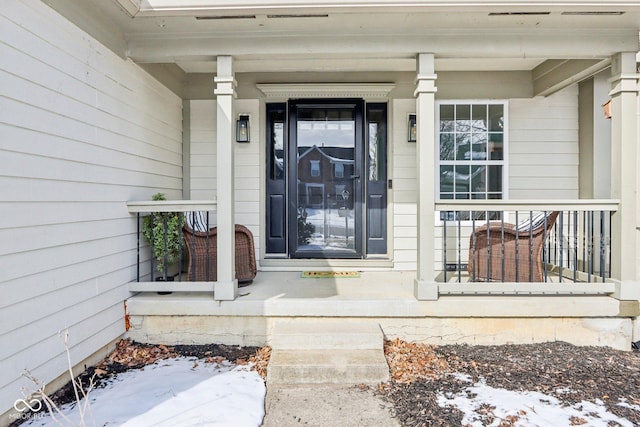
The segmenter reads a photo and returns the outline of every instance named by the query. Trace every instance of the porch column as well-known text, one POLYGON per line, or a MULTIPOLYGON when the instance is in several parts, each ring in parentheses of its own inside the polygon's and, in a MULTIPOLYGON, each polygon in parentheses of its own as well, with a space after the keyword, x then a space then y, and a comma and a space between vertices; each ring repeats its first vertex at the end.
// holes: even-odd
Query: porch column
POLYGON ((217 116, 216 122, 217 134, 217 235, 217 281, 214 287, 214 299, 219 300, 234 300, 237 295, 238 285, 235 269, 235 230, 234 207, 234 181, 233 102, 236 83, 234 79, 232 60, 232 56, 218 56, 217 61, 217 74, 214 80, 216 84, 217 116))
POLYGON ((624 300, 640 300, 640 287, 638 269, 638 221, 638 175, 637 171, 638 159, 638 76, 636 68, 636 52, 623 52, 612 56, 611 100, 611 151, 612 163, 611 192, 612 198, 621 200, 619 210, 612 216, 611 245, 611 261, 612 277, 621 281, 614 296, 624 300))
POLYGON ((434 55, 429 53, 420 53, 417 58, 417 87, 415 92, 416 100, 417 142, 417 192, 418 196, 417 205, 417 275, 414 287, 414 295, 419 300, 438 300, 438 286, 436 282, 434 263, 435 239, 435 185, 434 181, 435 173, 435 95, 436 89, 435 82, 437 77, 435 73, 434 62, 434 55))

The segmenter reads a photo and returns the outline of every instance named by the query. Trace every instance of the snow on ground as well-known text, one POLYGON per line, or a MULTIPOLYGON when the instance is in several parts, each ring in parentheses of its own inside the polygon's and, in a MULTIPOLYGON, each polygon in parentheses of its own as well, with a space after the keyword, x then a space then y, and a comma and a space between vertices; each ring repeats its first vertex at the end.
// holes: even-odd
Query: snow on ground
MULTIPOLYGON (((264 381, 257 373, 244 366, 236 366, 226 362, 222 365, 212 364, 193 358, 180 357, 175 359, 158 361, 141 369, 128 371, 117 375, 104 387, 94 389, 89 395, 93 417, 89 415, 85 418, 87 426, 106 426, 141 427, 148 426, 195 427, 214 426, 219 427, 260 426, 264 415, 264 400, 266 392, 264 381)), ((34 419, 23 425, 54 427, 60 426, 49 416, 34 419)), ((81 418, 74 404, 62 406, 65 414, 76 426, 81 418)))
MULTIPOLYGON (((86 425, 136 427, 199 427, 212 426, 247 427, 260 426, 264 415, 264 402, 266 391, 263 379, 254 371, 225 362, 221 365, 209 364, 194 358, 182 357, 170 360, 162 360, 144 368, 119 374, 104 387, 97 388, 90 393, 92 417, 88 415, 86 425)), ((607 411, 602 402, 586 402, 566 407, 556 398, 537 392, 518 392, 490 387, 481 381, 470 385, 458 393, 437 396, 440 407, 455 406, 464 413, 463 425, 478 426, 499 426, 502 421, 508 420, 515 426, 531 427, 566 426, 581 424, 592 427, 607 426, 613 421, 624 427, 633 427, 632 423, 607 411)), ((50 416, 32 419, 23 425, 54 427, 60 426, 50 416)), ((64 405, 62 409, 75 425, 79 425, 79 414, 75 405, 64 405)), ((460 379, 471 383, 470 377, 462 374, 455 374, 460 379)), ((620 405, 635 406, 622 401, 620 405)))
MULTIPOLYGON (((570 406, 563 406, 557 398, 542 393, 529 391, 519 392, 493 388, 482 382, 478 382, 466 388, 461 392, 453 395, 438 395, 438 403, 441 407, 450 406, 456 407, 464 413, 462 425, 479 426, 500 426, 503 420, 511 421, 513 426, 532 427, 586 425, 593 427, 608 427, 612 421, 623 427, 633 427, 632 423, 609 412, 601 401, 591 402, 586 401, 570 406)), ((458 374, 457 378, 470 382, 470 377, 458 374)))

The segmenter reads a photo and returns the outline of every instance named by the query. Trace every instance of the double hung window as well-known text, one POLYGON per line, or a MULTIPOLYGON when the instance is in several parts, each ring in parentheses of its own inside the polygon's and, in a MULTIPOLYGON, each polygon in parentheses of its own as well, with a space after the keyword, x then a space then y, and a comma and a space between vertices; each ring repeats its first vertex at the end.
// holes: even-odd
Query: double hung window
MULTIPOLYGON (((506 103, 502 101, 440 101, 438 105, 438 198, 443 199, 505 199, 504 177, 506 172, 505 157, 507 139, 506 112, 506 103)), ((485 212, 464 212, 448 213, 442 212, 447 219, 471 219, 471 214, 477 219, 485 218, 485 212)))

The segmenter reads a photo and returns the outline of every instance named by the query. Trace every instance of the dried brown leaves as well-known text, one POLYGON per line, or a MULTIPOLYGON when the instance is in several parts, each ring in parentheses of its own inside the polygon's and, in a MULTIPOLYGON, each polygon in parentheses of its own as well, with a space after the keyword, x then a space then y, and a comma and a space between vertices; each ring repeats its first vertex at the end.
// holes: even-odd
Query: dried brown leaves
MULTIPOLYGON (((124 339, 118 342, 115 350, 111 353, 96 367, 95 372, 98 376, 102 376, 112 371, 111 366, 115 365, 119 365, 129 368, 136 368, 155 363, 159 360, 175 358, 181 355, 195 356, 207 363, 212 364, 221 364, 228 359, 228 354, 215 354, 215 352, 210 350, 198 352, 191 349, 185 352, 179 351, 175 347, 163 345, 154 345, 137 343, 129 339, 124 339)), ((271 353, 271 347, 263 347, 258 349, 255 353, 247 358, 238 358, 233 362, 237 365, 246 365, 253 364, 252 369, 254 369, 264 378, 266 378, 267 367, 271 353)))
POLYGON ((173 348, 165 345, 147 345, 136 343, 127 338, 119 341, 114 351, 108 355, 106 359, 97 368, 104 368, 105 365, 117 363, 129 367, 135 367, 142 366, 154 363, 159 360, 178 357, 173 348))
POLYGON ((257 350, 255 354, 249 357, 248 360, 244 359, 237 359, 235 363, 239 365, 246 365, 252 362, 253 366, 252 369, 256 370, 256 371, 262 378, 266 378, 268 365, 271 355, 271 347, 266 346, 257 350))
POLYGON ((446 359, 435 353, 433 346, 419 343, 410 343, 398 339, 391 341, 386 341, 384 347, 385 354, 390 370, 391 379, 399 383, 409 384, 419 379, 432 378, 441 378, 444 374, 452 372, 446 359))

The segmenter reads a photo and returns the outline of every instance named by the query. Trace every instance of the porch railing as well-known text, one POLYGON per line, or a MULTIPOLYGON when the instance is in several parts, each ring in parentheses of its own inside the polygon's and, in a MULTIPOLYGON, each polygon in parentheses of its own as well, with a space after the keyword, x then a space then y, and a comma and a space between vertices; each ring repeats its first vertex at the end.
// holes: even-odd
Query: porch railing
POLYGON ((619 202, 614 200, 531 201, 480 200, 438 200, 436 204, 436 212, 438 236, 436 261, 440 266, 438 277, 441 292, 457 293, 463 289, 459 284, 486 283, 478 289, 531 289, 537 292, 546 289, 555 294, 564 292, 561 283, 571 283, 570 291, 612 291, 614 286, 594 286, 611 282, 611 216, 618 208, 619 202), (513 285, 519 283, 535 284, 533 286, 513 285), (511 286, 499 286, 508 282, 511 286))
MULTIPOLYGON (((216 201, 176 200, 178 201, 131 201, 126 203, 129 212, 136 215, 137 223, 137 251, 136 284, 129 287, 133 291, 155 291, 159 289, 156 282, 162 281, 162 291, 171 288, 170 282, 187 282, 191 279, 187 275, 186 266, 188 259, 188 249, 185 244, 183 228, 185 224, 194 231, 206 231, 216 226, 216 201)), ((200 282, 193 282, 194 287, 184 283, 179 284, 179 291, 213 291, 213 274, 212 272, 210 285, 203 288, 200 282)), ((205 238, 205 250, 215 251, 215 244, 214 239, 205 238)))

